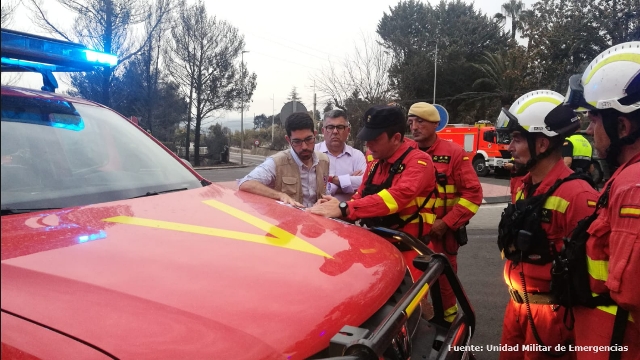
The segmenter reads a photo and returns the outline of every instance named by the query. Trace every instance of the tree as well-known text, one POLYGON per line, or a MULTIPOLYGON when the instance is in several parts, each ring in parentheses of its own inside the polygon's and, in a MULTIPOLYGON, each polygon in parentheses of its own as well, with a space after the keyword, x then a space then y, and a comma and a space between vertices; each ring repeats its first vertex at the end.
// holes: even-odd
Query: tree
MULTIPOLYGON (((354 46, 354 53, 348 56, 339 64, 330 63, 328 67, 323 68, 319 73, 313 76, 318 90, 322 95, 326 104, 324 112, 331 110, 334 106, 347 112, 352 128, 352 133, 357 133, 361 127, 361 119, 365 111, 373 105, 391 102, 395 95, 389 77, 389 72, 392 62, 392 57, 374 38, 362 36, 361 44, 354 46)), ((360 141, 356 139, 356 147, 362 147, 360 141)), ((317 112, 317 119, 322 119, 321 114, 317 112)))
POLYGON ((271 117, 267 117, 264 113, 254 117, 254 129, 267 128, 271 127, 271 117))
POLYGON ((217 123, 209 127, 209 134, 205 139, 205 143, 208 149, 209 154, 213 160, 222 160, 221 155, 229 145, 229 140, 224 134, 222 126, 218 123, 217 123))
POLYGON ((521 0, 510 0, 502 5, 501 8, 502 12, 494 15, 494 18, 503 23, 506 22, 507 18, 511 20, 511 30, 510 34, 512 40, 515 40, 516 35, 517 31, 523 30, 523 23, 520 17, 521 14, 524 9, 525 5, 521 0))
MULTIPOLYGON (((64 29, 54 23, 53 19, 48 16, 39 0, 27 0, 32 15, 31 19, 35 25, 48 32, 59 36, 67 40, 81 43, 97 50, 118 55, 120 65, 139 53, 147 44, 163 21, 165 16, 172 11, 172 0, 156 0, 156 6, 152 7, 148 1, 140 0, 87 0, 83 1, 71 0, 56 0, 75 17, 72 21, 66 20, 74 25, 71 30, 64 29), (155 22, 151 24, 151 29, 145 38, 139 39, 134 38, 133 28, 137 25, 143 23, 148 18, 149 8, 158 10, 154 15, 155 22)), ((72 86, 76 89, 72 94, 96 101, 113 108, 114 103, 111 98, 113 86, 118 70, 117 66, 113 68, 107 67, 101 70, 88 73, 75 73, 70 76, 72 86)), ((116 93, 121 94, 122 98, 129 96, 127 92, 122 93, 119 88, 116 93)))
POLYGON ((509 106, 522 94, 526 92, 533 87, 530 80, 530 75, 528 72, 528 60, 525 47, 515 46, 513 48, 496 53, 491 53, 485 52, 481 57, 481 61, 473 65, 484 75, 475 81, 473 85, 476 97, 469 101, 477 105, 472 118, 479 119, 493 118, 498 114, 501 107, 509 106))
POLYGON ((507 47, 509 38, 501 29, 501 25, 490 19, 472 5, 459 0, 447 2, 442 1, 435 6, 415 1, 400 1, 389 13, 385 12, 378 25, 377 31, 382 39, 382 45, 393 54, 393 62, 389 72, 392 88, 396 91, 401 104, 408 106, 417 101, 425 101, 432 102, 434 91, 434 61, 436 44, 438 45, 437 60, 437 95, 436 102, 446 107, 452 120, 462 116, 459 107, 475 95, 460 96, 472 89, 473 84, 481 75, 473 65, 485 52, 494 53, 507 47))
POLYGON ((301 102, 301 99, 297 91, 297 88, 294 86, 291 91, 288 98, 286 99, 289 101, 294 101, 301 102))
POLYGON ((13 16, 18 5, 18 3, 14 3, 14 1, 6 0, 2 2, 1 9, 1 28, 5 28, 12 24, 13 16))
MULTIPOLYGON (((178 82, 189 94, 190 113, 195 119, 195 148, 199 147, 199 137, 202 120, 218 110, 238 109, 242 98, 248 103, 251 98, 256 85, 256 75, 248 73, 246 66, 241 67, 233 61, 239 58, 244 45, 244 39, 237 29, 225 21, 208 16, 206 8, 202 1, 189 6, 183 1, 180 6, 178 22, 171 30, 172 40, 168 46, 168 53, 165 58, 167 68, 178 82)), ((199 166, 199 153, 195 151, 194 164, 199 166)), ((190 130, 190 116, 186 130, 190 130)))
POLYGON ((562 0, 541 0, 533 5, 531 17, 527 21, 527 27, 523 35, 529 38, 528 52, 531 59, 531 66, 532 75, 538 78, 538 83, 540 87, 564 93, 567 88, 567 81, 570 76, 583 71, 587 64, 601 52, 610 46, 608 40, 612 37, 604 31, 602 25, 608 21, 618 21, 612 18, 598 19, 594 17, 602 7, 602 3, 595 3, 585 0, 577 0, 570 2, 562 0))

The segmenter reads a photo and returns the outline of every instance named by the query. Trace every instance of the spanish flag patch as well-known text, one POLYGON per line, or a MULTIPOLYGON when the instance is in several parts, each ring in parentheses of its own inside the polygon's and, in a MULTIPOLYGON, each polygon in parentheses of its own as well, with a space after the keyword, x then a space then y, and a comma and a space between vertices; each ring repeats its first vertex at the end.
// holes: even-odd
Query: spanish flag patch
POLYGON ((466 157, 466 156, 461 159, 464 161, 469 160, 469 157, 466 157))
POLYGON ((416 161, 419 163, 417 164, 420 164, 424 166, 427 166, 427 163, 421 160, 416 161))
POLYGON ((640 206, 634 205, 625 205, 621 206, 620 211, 619 213, 620 217, 629 218, 640 218, 640 206))
POLYGON ((588 207, 595 208, 597 203, 596 201, 588 200, 587 199, 587 203, 588 207))

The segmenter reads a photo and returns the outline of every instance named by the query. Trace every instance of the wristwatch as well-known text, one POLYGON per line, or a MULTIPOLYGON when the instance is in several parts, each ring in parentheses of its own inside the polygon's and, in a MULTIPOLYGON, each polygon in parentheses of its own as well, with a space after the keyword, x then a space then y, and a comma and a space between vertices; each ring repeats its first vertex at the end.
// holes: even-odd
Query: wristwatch
POLYGON ((339 207, 342 215, 343 217, 347 217, 347 213, 348 205, 345 201, 343 201, 339 203, 339 207))

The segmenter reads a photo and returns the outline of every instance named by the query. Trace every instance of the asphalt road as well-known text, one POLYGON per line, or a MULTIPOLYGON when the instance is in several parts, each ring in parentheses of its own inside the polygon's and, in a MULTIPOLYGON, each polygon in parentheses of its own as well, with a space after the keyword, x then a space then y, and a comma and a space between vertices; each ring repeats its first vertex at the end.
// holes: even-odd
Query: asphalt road
MULTIPOLYGON (((458 259, 458 275, 475 311, 477 328, 471 342, 475 345, 499 345, 504 310, 509 298, 503 278, 502 270, 504 263, 500 258, 496 242, 497 236, 497 227, 504 204, 486 204, 481 206, 476 216, 472 219, 468 227, 469 243, 460 249, 458 259)), ((198 172, 204 177, 215 182, 233 181, 241 178, 251 171, 264 157, 245 155, 244 160, 245 164, 252 164, 241 168, 202 170, 198 172)), ((498 359, 498 352, 482 352, 475 355, 478 360, 491 360, 498 359)), ((503 185, 507 185, 509 180, 491 177, 481 178, 481 182, 503 185)), ((239 163, 239 154, 232 154, 231 161, 239 163)))

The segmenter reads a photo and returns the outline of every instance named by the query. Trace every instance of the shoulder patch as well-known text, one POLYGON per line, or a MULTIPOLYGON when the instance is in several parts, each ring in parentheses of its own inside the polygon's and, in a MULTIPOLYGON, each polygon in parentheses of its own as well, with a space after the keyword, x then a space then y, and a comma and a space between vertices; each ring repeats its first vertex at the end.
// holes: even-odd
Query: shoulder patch
POLYGON ((564 145, 568 145, 568 142, 566 141, 562 144, 564 145))
POLYGON ((588 207, 593 208, 595 208, 597 203, 596 201, 588 200, 587 199, 587 203, 588 207))
POLYGON ((427 166, 427 163, 421 160, 416 161, 418 162, 418 164, 425 166, 427 166))
POLYGON ((629 218, 640 218, 640 206, 634 205, 622 205, 619 212, 620 217, 629 218))
POLYGON ((441 163, 449 164, 450 162, 450 156, 444 155, 435 155, 432 157, 434 162, 441 163))
POLYGON ((461 159, 464 161, 469 160, 469 157, 466 156, 461 159))

